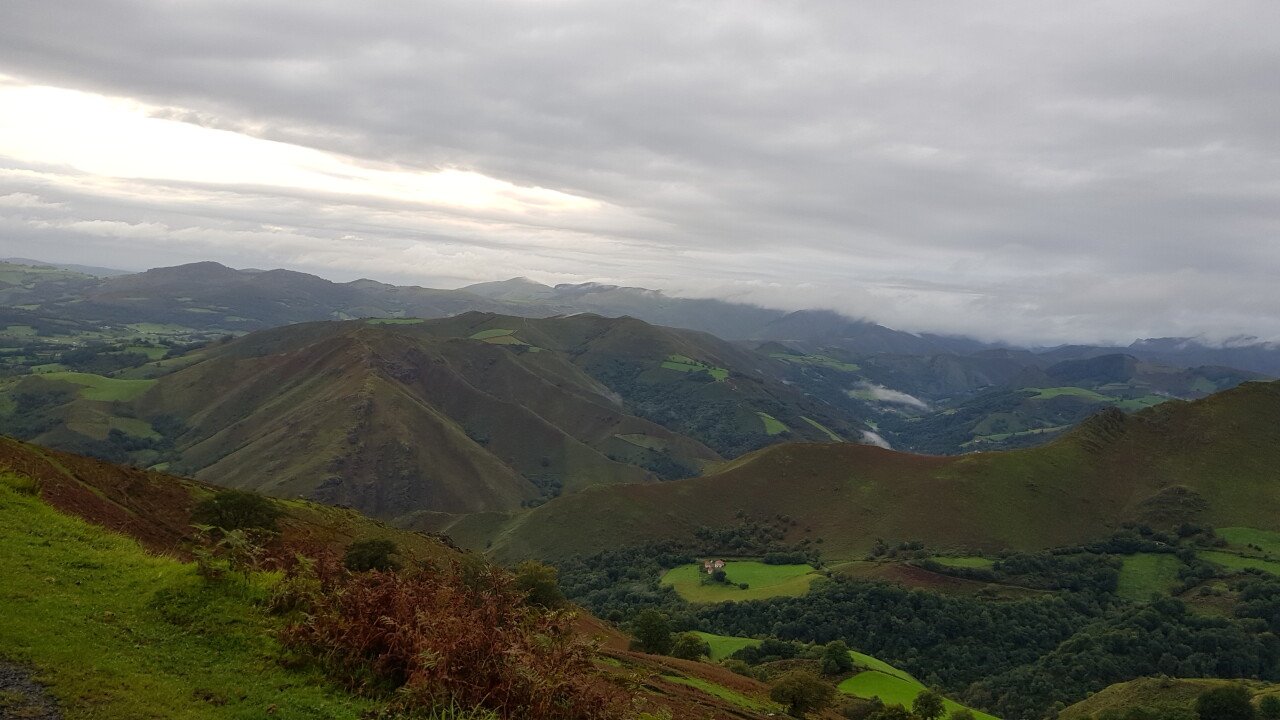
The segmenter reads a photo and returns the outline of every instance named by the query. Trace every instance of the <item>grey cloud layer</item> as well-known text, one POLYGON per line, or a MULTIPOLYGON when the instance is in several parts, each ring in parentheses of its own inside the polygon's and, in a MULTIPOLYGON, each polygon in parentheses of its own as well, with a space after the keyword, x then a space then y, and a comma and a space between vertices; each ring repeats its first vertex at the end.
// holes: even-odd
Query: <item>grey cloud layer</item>
MULTIPOLYGON (((12 0, 0 10, 0 70, 33 81, 141 98, 183 119, 419 168, 462 167, 512 181, 592 197, 634 213, 637 223, 587 234, 530 228, 523 247, 447 224, 406 227, 405 215, 362 206, 316 214, 327 199, 300 198, 293 219, 247 191, 183 220, 213 233, 223 224, 288 223, 304 237, 363 236, 393 268, 415 254, 461 265, 429 276, 465 280, 541 272, 563 279, 598 277, 789 304, 818 303, 906 327, 1041 340, 1125 339, 1130 335, 1280 333, 1280 294, 1270 288, 1280 271, 1280 82, 1279 4, 1271 2, 880 3, 702 2, 252 2, 100 0, 58 3, 12 0)), ((341 269, 342 242, 308 255, 283 242, 277 260, 341 269)), ((113 208, 139 222, 160 211, 116 199, 113 208)), ((210 243, 229 252, 235 238, 210 243)))

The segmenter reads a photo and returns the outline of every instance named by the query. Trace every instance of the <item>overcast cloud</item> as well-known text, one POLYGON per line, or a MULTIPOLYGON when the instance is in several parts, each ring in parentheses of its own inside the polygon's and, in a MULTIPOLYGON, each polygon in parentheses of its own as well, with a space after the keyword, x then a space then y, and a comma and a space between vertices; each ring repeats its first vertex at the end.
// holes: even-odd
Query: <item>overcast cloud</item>
POLYGON ((1280 337, 1280 3, 1166 0, 1111 2, 584 2, 165 0, 8 0, 0 6, 0 71, 10 107, 0 107, 0 249, 9 254, 136 268, 209 258, 237 266, 286 266, 341 279, 361 277, 444 286, 523 275, 547 282, 609 281, 793 307, 826 306, 897 327, 1035 342, 1122 340, 1171 335, 1280 337), (227 149, 187 159, 172 148, 207 143, 227 149), (64 127, 35 112, 44 103, 67 109, 64 127), (135 158, 99 157, 94 146, 127 148, 135 158), (85 145, 50 143, 56 131, 83 136, 85 145), (82 93, 33 95, 32 85, 82 93), (135 120, 85 125, 123 113, 135 120))

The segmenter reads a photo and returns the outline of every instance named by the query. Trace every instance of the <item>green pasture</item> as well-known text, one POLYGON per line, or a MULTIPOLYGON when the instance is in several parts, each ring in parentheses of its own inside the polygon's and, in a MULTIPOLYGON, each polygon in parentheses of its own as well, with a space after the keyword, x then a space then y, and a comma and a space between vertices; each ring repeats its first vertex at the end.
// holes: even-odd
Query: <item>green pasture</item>
POLYGON ((41 375, 44 379, 68 382, 80 386, 79 394, 83 399, 101 401, 126 401, 134 399, 151 387, 155 381, 146 379, 134 379, 128 380, 105 377, 88 373, 72 372, 49 372, 41 375))
POLYGON ((710 648, 710 660, 719 661, 729 657, 741 649, 759 645, 762 641, 756 639, 719 635, 699 631, 694 633, 707 642, 710 648))
POLYGON ((1124 557, 1119 577, 1118 594, 1126 598, 1137 601, 1146 601, 1154 594, 1165 595, 1178 581, 1178 572, 1184 565, 1173 554, 1147 553, 1140 553, 1124 557))
POLYGON ((710 365, 683 355, 674 354, 667 357, 665 361, 661 363, 661 368, 682 372, 705 372, 712 376, 716 381, 726 380, 730 372, 726 369, 710 365))
POLYGON ((1232 570, 1238 570, 1255 569, 1276 575, 1280 575, 1280 562, 1254 557, 1248 557, 1232 553, 1219 551, 1200 551, 1197 557, 1232 570))
POLYGON ((703 582, 709 576, 703 571, 701 563, 690 564, 671 569, 661 579, 662 585, 671 585, 687 602, 706 603, 765 599, 773 597, 802 595, 808 591, 812 582, 820 576, 813 567, 806 564, 786 565, 771 565, 755 561, 728 561, 725 567, 727 583, 703 582), (744 590, 738 587, 738 583, 748 583, 748 588, 744 590))
POLYGON ((1217 529, 1215 533, 1233 545, 1242 546, 1254 545, 1261 548, 1263 552, 1270 554, 1280 554, 1280 533, 1245 527, 1230 527, 1217 529))
POLYGON ((756 415, 761 419, 765 433, 770 436, 774 436, 788 431, 789 429, 786 425, 768 413, 762 412, 757 412, 756 415))
POLYGON ((968 568, 989 569, 993 567, 994 561, 990 558, 975 556, 936 556, 931 559, 943 566, 957 568, 968 568))
POLYGON ((792 364, 827 368, 847 372, 856 372, 860 370, 860 366, 852 363, 843 362, 825 355, 795 355, 784 353, 772 353, 770 357, 792 364))

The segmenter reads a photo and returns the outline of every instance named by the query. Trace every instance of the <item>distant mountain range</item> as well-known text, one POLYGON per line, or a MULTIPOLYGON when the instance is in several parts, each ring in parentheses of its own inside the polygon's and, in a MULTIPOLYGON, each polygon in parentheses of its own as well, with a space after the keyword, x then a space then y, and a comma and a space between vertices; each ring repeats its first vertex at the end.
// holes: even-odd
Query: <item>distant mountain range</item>
MULTIPOLYGON (((990 350, 1035 352, 1047 363, 1119 353, 1178 367, 1217 365, 1280 376, 1280 344, 1242 338, 1218 347, 1189 338, 1141 339, 1126 347, 1072 346, 1036 350, 988 344, 970 338, 903 332, 827 310, 786 311, 711 299, 676 298, 655 290, 591 283, 548 286, 522 278, 478 284, 454 290, 391 285, 370 280, 336 283, 308 274, 285 270, 236 270, 210 261, 126 275, 61 277, 53 289, 40 282, 7 283, 4 276, 21 270, 19 265, 0 266, 0 301, 5 307, 2 322, 37 321, 53 317, 99 324, 148 322, 211 331, 241 332, 299 322, 367 317, 442 317, 472 310, 535 317, 591 312, 607 316, 631 316, 654 324, 704 331, 728 340, 780 341, 809 352, 833 348, 857 354, 968 355, 990 350)), ((102 274, 117 272, 87 267, 102 274)))

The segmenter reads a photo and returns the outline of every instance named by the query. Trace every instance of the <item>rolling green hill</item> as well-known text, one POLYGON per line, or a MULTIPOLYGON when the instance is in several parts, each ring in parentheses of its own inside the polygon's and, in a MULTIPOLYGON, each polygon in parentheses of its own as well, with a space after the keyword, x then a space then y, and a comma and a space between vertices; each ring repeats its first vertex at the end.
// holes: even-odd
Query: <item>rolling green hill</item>
POLYGON ((697 527, 730 527, 744 518, 768 518, 780 514, 798 520, 787 533, 789 542, 810 544, 832 558, 861 556, 878 537, 891 541, 918 538, 934 548, 1029 549, 1068 545, 1104 535, 1131 519, 1162 527, 1185 521, 1280 530, 1280 493, 1275 468, 1280 466, 1280 383, 1249 383, 1196 402, 1164 404, 1129 416, 1115 410, 1104 412, 1045 447, 944 458, 920 456, 865 446, 794 444, 771 447, 736 460, 707 476, 659 485, 598 487, 513 517, 492 534, 492 551, 502 557, 559 557, 639 544, 656 539, 690 539, 697 527))

